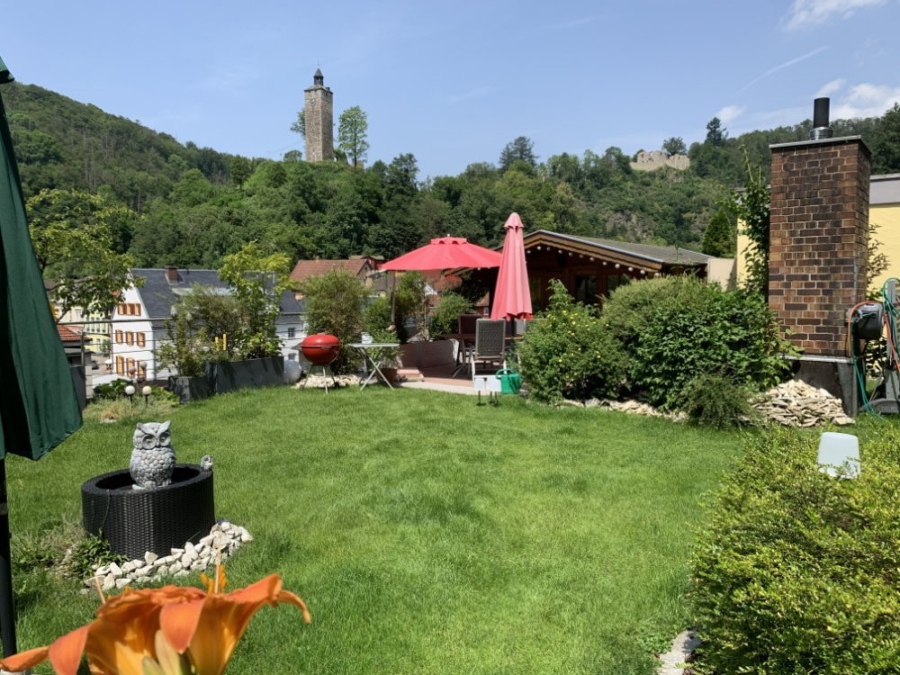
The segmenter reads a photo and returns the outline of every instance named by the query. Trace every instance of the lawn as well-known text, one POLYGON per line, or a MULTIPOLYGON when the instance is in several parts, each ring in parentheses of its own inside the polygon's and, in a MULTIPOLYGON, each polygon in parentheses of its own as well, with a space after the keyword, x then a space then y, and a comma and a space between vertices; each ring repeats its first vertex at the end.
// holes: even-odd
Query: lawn
MULTIPOLYGON (((184 407, 171 414, 173 441, 180 462, 197 462, 208 452, 215 459, 216 515, 246 527, 255 538, 226 563, 230 587, 242 586, 276 570, 309 605, 314 623, 305 627, 293 607, 265 608, 256 616, 233 658, 228 673, 517 673, 653 673, 652 649, 689 622, 684 594, 693 529, 703 524, 700 503, 741 449, 741 436, 597 409, 545 408, 506 396, 498 407, 476 405, 476 398, 433 392, 374 388, 320 392, 282 388, 225 395, 184 407)), ((10 457, 8 469, 19 649, 41 645, 91 619, 99 601, 37 567, 43 543, 59 538, 81 518, 80 484, 98 474, 128 467, 135 419, 111 424, 90 423, 39 463, 10 457)))

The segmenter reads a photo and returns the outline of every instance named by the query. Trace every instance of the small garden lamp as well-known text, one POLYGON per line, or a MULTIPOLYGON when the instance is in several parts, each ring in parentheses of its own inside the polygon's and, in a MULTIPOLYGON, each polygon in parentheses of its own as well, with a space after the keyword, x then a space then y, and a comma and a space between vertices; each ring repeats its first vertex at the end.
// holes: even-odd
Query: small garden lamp
POLYGON ((125 395, 129 398, 129 400, 133 405, 133 397, 136 391, 135 387, 131 384, 128 384, 124 390, 125 395))
POLYGON ((148 405, 149 398, 152 392, 152 388, 148 385, 145 385, 142 389, 142 394, 144 399, 145 407, 148 405))

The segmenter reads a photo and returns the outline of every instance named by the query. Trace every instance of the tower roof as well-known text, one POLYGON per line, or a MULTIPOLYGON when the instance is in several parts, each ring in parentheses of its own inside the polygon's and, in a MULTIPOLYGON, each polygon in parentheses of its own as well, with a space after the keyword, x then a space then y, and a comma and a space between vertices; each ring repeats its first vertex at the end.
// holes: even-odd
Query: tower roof
POLYGON ((314 75, 314 85, 320 85, 320 86, 324 85, 324 78, 321 71, 318 67, 314 75))

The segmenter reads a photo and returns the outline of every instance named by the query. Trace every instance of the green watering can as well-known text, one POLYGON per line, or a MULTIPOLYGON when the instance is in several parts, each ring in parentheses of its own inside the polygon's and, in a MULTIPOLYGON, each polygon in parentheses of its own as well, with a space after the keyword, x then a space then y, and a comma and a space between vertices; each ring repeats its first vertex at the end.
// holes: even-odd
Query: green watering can
POLYGON ((508 368, 497 371, 495 375, 501 382, 501 394, 518 394, 520 390, 522 382, 519 374, 508 368))

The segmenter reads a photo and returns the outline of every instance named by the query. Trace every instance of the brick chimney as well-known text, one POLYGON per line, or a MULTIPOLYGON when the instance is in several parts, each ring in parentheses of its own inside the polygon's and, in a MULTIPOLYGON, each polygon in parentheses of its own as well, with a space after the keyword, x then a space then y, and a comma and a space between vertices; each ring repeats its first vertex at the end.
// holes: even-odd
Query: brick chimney
POLYGON ((814 140, 772 145, 769 270, 769 304, 789 331, 792 342, 803 351, 798 377, 818 386, 822 386, 843 399, 845 409, 852 414, 856 411, 855 386, 846 352, 848 311, 866 296, 866 262, 868 242, 870 151, 859 136, 836 138, 821 137, 821 125, 817 122, 817 136, 814 140))
POLYGON ((165 275, 166 279, 169 284, 177 284, 179 281, 179 277, 178 270, 176 266, 165 266, 165 275))

